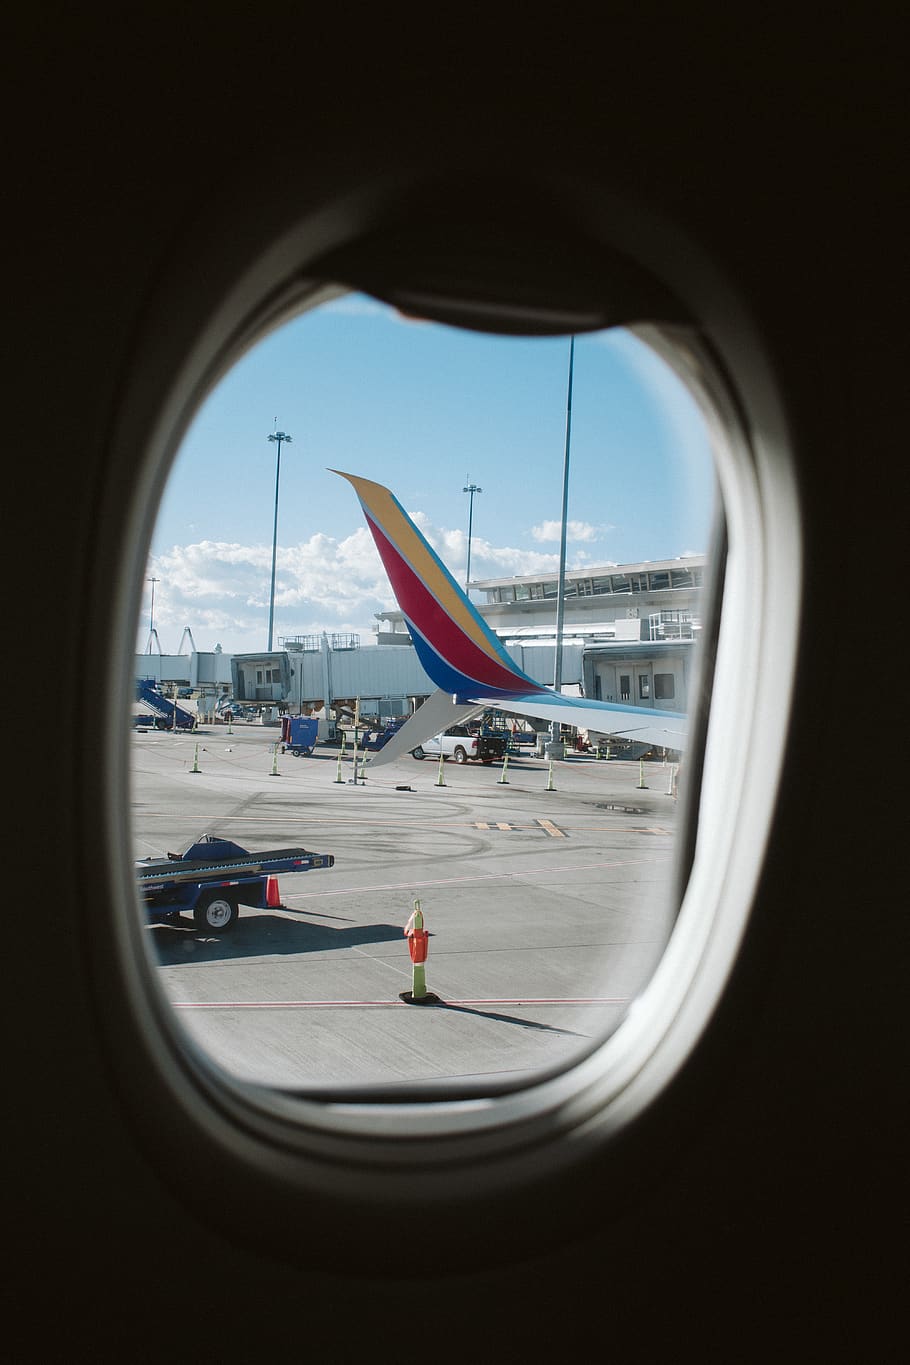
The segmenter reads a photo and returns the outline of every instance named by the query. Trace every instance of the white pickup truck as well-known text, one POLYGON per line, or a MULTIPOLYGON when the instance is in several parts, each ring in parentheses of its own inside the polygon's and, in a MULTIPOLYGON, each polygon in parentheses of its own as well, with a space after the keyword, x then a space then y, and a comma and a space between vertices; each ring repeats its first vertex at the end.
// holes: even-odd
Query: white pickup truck
POLYGON ((484 764, 490 764, 497 760, 502 760, 506 752, 507 740, 506 735, 474 734, 465 725, 454 725, 411 751, 413 758, 437 757, 441 754, 457 763, 464 763, 470 760, 477 760, 484 764))

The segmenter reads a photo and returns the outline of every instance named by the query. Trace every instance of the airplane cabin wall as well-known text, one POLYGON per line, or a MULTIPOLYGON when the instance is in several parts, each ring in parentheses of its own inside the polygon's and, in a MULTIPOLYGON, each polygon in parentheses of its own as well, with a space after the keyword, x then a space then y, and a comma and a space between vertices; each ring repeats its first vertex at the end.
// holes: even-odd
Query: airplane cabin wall
POLYGON ((299 1226, 300 1264, 278 1260, 204 1223, 206 1199, 243 1206, 238 1189, 207 1190, 204 1159, 188 1154, 199 1180, 199 1206, 191 1209, 133 1132, 102 1043, 105 990, 82 938, 96 891, 80 852, 87 794, 105 773, 91 710, 92 680, 35 668, 5 756, 16 833, 3 936, 13 1010, 6 1029, 8 1268, 3 1281, 16 1360, 65 1359, 77 1346, 96 1359, 256 1359, 289 1344, 301 1358, 386 1360, 429 1351, 435 1358, 526 1359, 592 1348, 626 1360, 692 1353, 704 1360, 887 1359, 901 1269, 890 1248, 907 1148, 899 1101, 906 1075, 896 976, 903 880, 891 852, 903 786, 889 744, 844 721, 840 641, 826 609, 835 597, 844 619, 860 620, 867 603, 857 564, 878 564, 892 541, 900 433, 894 360, 888 346, 887 119, 867 102, 883 94, 845 42, 834 70, 813 47, 756 26, 720 66, 706 57, 698 29, 685 52, 646 28, 630 51, 614 26, 594 56, 501 49, 480 61, 481 32, 383 63, 302 23, 291 41, 276 17, 236 30, 199 16, 110 28, 89 17, 69 28, 37 19, 13 47, 10 251, 4 259, 10 390, 6 465, 7 643, 35 654, 51 621, 54 660, 78 658, 90 600, 95 500, 119 393, 161 271, 188 259, 215 217, 231 232, 282 186, 305 198, 412 151, 454 174, 478 145, 531 168, 550 158, 656 207, 670 229, 679 222, 741 294, 766 344, 798 450, 807 535, 806 612, 788 762, 768 863, 740 965, 718 1016, 684 1075, 660 1102, 678 1142, 654 1146, 654 1174, 606 1214, 596 1162, 566 1243, 557 1243, 559 1185, 515 1218, 514 1260, 482 1266, 487 1229, 449 1250, 449 1266, 422 1278, 446 1248, 416 1207, 402 1208, 375 1241, 375 1271, 329 1265, 299 1226))

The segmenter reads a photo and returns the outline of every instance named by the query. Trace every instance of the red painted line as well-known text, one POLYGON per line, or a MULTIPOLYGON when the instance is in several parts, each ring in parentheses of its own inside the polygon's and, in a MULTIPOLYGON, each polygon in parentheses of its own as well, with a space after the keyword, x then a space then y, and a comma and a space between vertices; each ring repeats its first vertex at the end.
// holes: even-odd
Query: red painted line
MULTIPOLYGON (((194 1010, 199 1009, 286 1009, 398 1007, 405 1002, 397 1000, 318 1000, 314 1001, 214 1001, 210 1002, 170 1001, 174 1009, 194 1010)), ((620 1005, 628 1003, 629 997, 603 998, 539 998, 517 997, 513 998, 445 999, 444 1004, 465 1006, 500 1005, 554 1006, 563 1005, 581 1006, 620 1005)))

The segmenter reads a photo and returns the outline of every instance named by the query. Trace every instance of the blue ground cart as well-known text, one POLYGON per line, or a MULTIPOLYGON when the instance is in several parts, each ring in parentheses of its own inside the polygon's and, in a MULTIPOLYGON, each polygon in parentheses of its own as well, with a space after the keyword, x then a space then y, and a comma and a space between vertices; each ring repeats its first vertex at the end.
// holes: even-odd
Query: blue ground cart
POLYGON ((168 854, 166 858, 138 860, 134 866, 150 923, 178 923, 182 914, 191 913, 198 928, 210 931, 229 932, 236 924, 240 904, 260 909, 277 907, 281 904, 277 878, 279 873, 300 873, 334 866, 334 855, 314 853, 302 848, 291 848, 251 853, 232 841, 206 834, 181 855, 168 854))

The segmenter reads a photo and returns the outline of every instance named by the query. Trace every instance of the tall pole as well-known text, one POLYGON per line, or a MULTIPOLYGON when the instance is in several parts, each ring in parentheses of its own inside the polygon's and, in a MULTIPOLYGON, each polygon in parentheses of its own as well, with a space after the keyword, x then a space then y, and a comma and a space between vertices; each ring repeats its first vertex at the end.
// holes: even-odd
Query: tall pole
POLYGON ((465 593, 469 592, 472 535, 473 513, 473 502, 475 493, 479 493, 483 491, 480 487, 474 484, 468 484, 463 488, 463 492, 470 494, 469 503, 469 517, 467 547, 467 560, 465 582, 465 593))
POLYGON ((152 648, 152 642, 154 635, 154 608, 155 586, 159 579, 153 577, 148 580, 152 584, 151 591, 150 620, 148 645, 146 653, 151 654, 152 648))
MULTIPOLYGON (((568 499, 573 375, 574 357, 574 336, 571 336, 570 343, 567 394, 561 529, 555 648, 555 664, 554 687, 556 692, 560 692, 562 681, 562 644, 564 613, 568 499)), ((555 744, 559 739, 559 722, 553 721, 551 731, 552 740, 555 744)))
POLYGON ((292 437, 286 433, 278 431, 268 436, 269 442, 277 442, 276 476, 275 489, 273 539, 270 597, 267 650, 271 653, 273 645, 274 600, 275 596, 276 567, 280 469, 280 455, 282 443, 291 443, 292 437))

